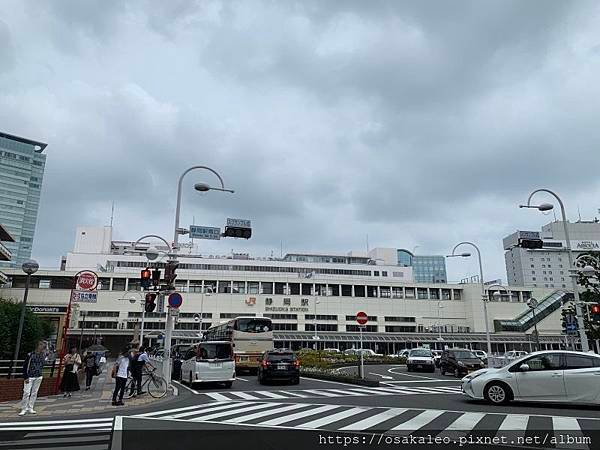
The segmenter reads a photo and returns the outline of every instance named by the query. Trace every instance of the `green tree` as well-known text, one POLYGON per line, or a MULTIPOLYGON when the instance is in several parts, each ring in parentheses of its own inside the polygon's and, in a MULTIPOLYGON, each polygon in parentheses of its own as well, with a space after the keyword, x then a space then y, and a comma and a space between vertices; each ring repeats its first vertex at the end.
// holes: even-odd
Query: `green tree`
MULTIPOLYGON (((577 267, 581 269, 585 266, 589 265, 595 269, 594 275, 586 276, 580 272, 578 276, 577 283, 584 288, 580 294, 581 301, 587 303, 600 303, 600 252, 588 252, 584 254, 586 255, 592 256, 592 258, 580 258, 577 263, 577 267)), ((588 338, 592 340, 600 339, 600 324, 589 323, 587 309, 584 309, 584 322, 588 338)))
MULTIPOLYGON (((18 332, 18 328, 22 304, 14 301, 0 298, 0 356, 3 358, 12 358, 14 351, 18 332)), ((34 349, 37 342, 41 339, 48 338, 52 330, 51 324, 29 310, 26 310, 24 323, 20 346, 20 357, 24 357, 26 354, 34 349)))

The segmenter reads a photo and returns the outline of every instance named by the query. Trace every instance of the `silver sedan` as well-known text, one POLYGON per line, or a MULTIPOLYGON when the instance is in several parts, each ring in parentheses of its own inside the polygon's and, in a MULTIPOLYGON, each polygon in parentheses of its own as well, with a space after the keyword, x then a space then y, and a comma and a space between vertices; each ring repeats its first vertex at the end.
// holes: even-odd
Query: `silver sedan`
POLYGON ((513 361, 501 368, 494 368, 482 369, 465 376, 462 380, 462 391, 468 398, 486 400, 493 404, 505 404, 512 400, 542 402, 561 402, 595 404, 600 404, 600 356, 593 353, 588 353, 569 351, 550 350, 532 353, 513 361))

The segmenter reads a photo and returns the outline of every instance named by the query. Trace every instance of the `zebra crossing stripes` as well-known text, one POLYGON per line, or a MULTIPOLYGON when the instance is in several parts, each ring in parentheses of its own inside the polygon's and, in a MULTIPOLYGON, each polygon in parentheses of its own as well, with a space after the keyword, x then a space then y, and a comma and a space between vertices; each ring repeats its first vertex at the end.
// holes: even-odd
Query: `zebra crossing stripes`
MULTIPOLYGON (((515 439, 543 431, 556 434, 567 432, 572 436, 583 437, 588 433, 600 427, 600 419, 552 416, 479 412, 450 411, 446 410, 322 404, 320 403, 287 403, 272 401, 231 401, 227 402, 215 402, 189 407, 151 413, 153 418, 188 420, 194 422, 200 422, 228 424, 242 424, 247 426, 286 429, 367 432, 376 431, 402 435, 425 432, 456 440, 470 434, 484 433, 493 436, 509 436, 515 439)), ((589 446, 585 443, 579 441, 567 444, 569 449, 587 450, 589 446)))
POLYGON ((229 391, 213 392, 207 392, 195 391, 195 394, 204 395, 215 401, 248 400, 266 400, 275 399, 332 397, 355 396, 390 395, 443 394, 441 395, 461 394, 461 390, 460 386, 421 387, 403 387, 361 387, 341 389, 321 389, 279 390, 229 391))

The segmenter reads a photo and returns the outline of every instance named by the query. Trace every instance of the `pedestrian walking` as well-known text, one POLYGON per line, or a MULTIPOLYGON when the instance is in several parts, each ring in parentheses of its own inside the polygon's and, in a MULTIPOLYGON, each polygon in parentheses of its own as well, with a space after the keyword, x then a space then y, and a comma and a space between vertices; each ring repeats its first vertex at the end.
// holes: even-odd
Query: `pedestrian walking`
POLYGON ((128 376, 129 364, 130 364, 129 351, 128 349, 123 349, 112 369, 111 377, 115 379, 115 388, 113 393, 112 402, 112 406, 121 406, 125 404, 122 401, 128 376))
POLYGON ((90 389, 94 376, 96 376, 98 372, 98 368, 96 355, 92 352, 88 351, 85 355, 83 365, 85 369, 86 379, 86 385, 85 389, 86 391, 90 389))
POLYGON ((31 352, 26 356, 22 370, 24 381, 23 390, 23 394, 19 416, 23 416, 27 414, 36 414, 34 407, 38 391, 43 379, 43 367, 47 356, 45 351, 47 346, 44 341, 40 341, 37 345, 35 351, 31 352))
POLYGON ((63 361, 64 367, 60 388, 64 395, 64 397, 71 397, 72 392, 80 390, 80 388, 77 374, 82 362, 80 356, 77 352, 77 348, 73 347, 70 353, 65 356, 63 361))

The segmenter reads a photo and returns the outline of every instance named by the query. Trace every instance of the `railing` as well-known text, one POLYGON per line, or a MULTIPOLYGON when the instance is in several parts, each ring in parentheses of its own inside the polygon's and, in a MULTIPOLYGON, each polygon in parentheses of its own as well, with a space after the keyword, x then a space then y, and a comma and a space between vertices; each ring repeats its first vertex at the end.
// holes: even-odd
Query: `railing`
MULTIPOLYGON (((58 359, 54 359, 56 360, 46 362, 43 369, 43 376, 48 377, 52 377, 58 369, 59 363, 58 359)), ((11 378, 20 378, 22 375, 22 369, 24 361, 23 358, 19 360, 14 360, 11 373, 11 378)), ((0 377, 8 377, 9 371, 11 364, 11 360, 9 359, 7 360, 0 360, 0 377)))

